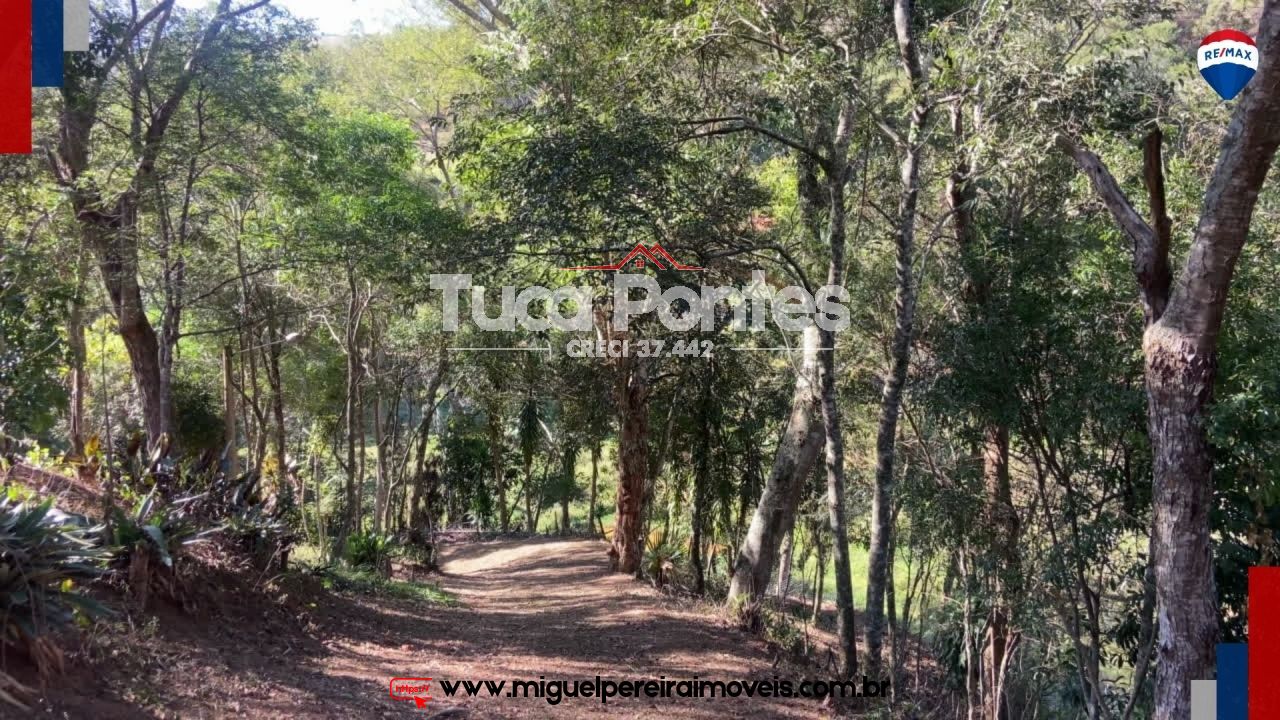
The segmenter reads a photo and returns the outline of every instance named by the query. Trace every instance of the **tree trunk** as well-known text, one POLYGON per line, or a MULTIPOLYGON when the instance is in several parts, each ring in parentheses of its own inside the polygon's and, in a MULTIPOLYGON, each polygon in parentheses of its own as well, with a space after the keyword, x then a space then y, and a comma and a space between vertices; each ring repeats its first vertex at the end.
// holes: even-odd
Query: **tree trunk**
POLYGON ((563 463, 563 474, 560 498, 561 520, 561 534, 569 534, 571 530, 570 504, 576 490, 576 468, 578 453, 577 447, 571 445, 566 447, 562 455, 563 463))
POLYGON ((1010 716, 1007 700, 999 689, 1004 687, 1002 671, 1005 667, 1012 634, 1009 608, 1019 592, 1020 578, 1020 560, 1017 544, 1019 520, 1012 502, 1009 469, 1009 436, 1007 428, 996 426, 988 429, 983 451, 984 483, 987 497, 986 524, 993 537, 994 589, 983 656, 983 717, 989 720, 1005 720, 1010 716))
POLYGON ((83 456, 84 452, 85 431, 84 402, 87 390, 88 376, 86 365, 87 351, 84 322, 84 296, 88 271, 88 253, 81 249, 76 271, 76 293, 71 305, 67 324, 68 342, 71 352, 69 422, 69 427, 72 455, 83 456))
POLYGON ((133 379, 141 400, 149 446, 154 448, 172 428, 171 403, 163 398, 159 339, 147 316, 138 280, 138 251, 135 240, 130 237, 135 231, 136 210, 131 202, 122 201, 119 210, 123 217, 120 228, 100 228, 96 225, 81 223, 87 244, 94 249, 113 313, 130 359, 133 379))
POLYGON ((423 531, 428 514, 423 505, 429 498, 426 474, 426 455, 433 422, 438 404, 437 397, 445 376, 448 371, 448 358, 447 351, 442 351, 437 370, 429 385, 423 399, 423 413, 418 432, 414 478, 412 489, 409 514, 411 531, 419 532, 423 531))
POLYGON ((635 358, 622 359, 617 386, 618 408, 620 422, 619 445, 619 476, 617 492, 617 506, 613 548, 618 557, 617 572, 635 575, 639 570, 643 556, 642 515, 649 468, 649 385, 646 365, 642 360, 635 358))
POLYGON ((536 533, 536 525, 537 521, 534 515, 534 491, 532 471, 532 464, 526 461, 524 471, 525 476, 524 499, 526 532, 530 534, 536 533))
POLYGON ((1145 344, 1150 433, 1153 446, 1154 481, 1153 498, 1156 581, 1160 623, 1157 649, 1156 717, 1166 720, 1188 717, 1191 681, 1213 678, 1215 645, 1218 637, 1218 611, 1209 533, 1213 483, 1206 421, 1215 367, 1214 351, 1193 339, 1158 324, 1148 331, 1145 344))
MULTIPOLYGON (((356 386, 357 436, 358 440, 356 493, 355 518, 355 527, 358 532, 364 532, 363 517, 364 508, 363 503, 367 481, 366 469, 367 461, 368 420, 364 394, 364 386, 363 382, 356 386)), ((361 369, 361 377, 363 381, 364 373, 361 369)))
POLYGON ((821 613, 824 594, 825 567, 826 559, 820 536, 815 536, 816 552, 816 567, 814 587, 812 615, 811 621, 817 626, 821 618, 821 613))
POLYGON ((737 556, 728 596, 729 603, 744 595, 754 600, 760 598, 768 586, 778 548, 787 527, 793 524, 802 488, 825 442, 817 391, 818 356, 821 339, 819 329, 815 326, 806 330, 803 337, 803 357, 793 396, 791 415, 775 454, 774 463, 737 556))
MULTIPOLYGON (((918 202, 923 144, 920 138, 929 114, 928 105, 919 104, 912 109, 905 139, 906 146, 900 169, 900 194, 898 212, 895 314, 895 327, 890 349, 890 368, 882 392, 876 447, 877 459, 872 509, 867 595, 866 642, 870 677, 880 676, 884 627, 884 602, 886 579, 892 569, 887 565, 892 531, 891 512, 897 432, 903 393, 909 370, 916 306, 916 291, 913 267, 914 260, 916 211, 918 202)), ((895 29, 902 63, 913 88, 918 90, 924 80, 911 28, 912 10, 909 0, 896 0, 894 4, 895 29)))
POLYGON ((489 453, 493 479, 498 497, 498 509, 500 529, 503 534, 510 532, 511 511, 508 505, 503 441, 502 420, 496 407, 489 407, 488 414, 489 453))
POLYGON ((343 525, 339 530, 338 539, 339 547, 343 546, 349 534, 358 530, 359 503, 356 474, 357 470, 356 445, 357 432, 360 425, 359 388, 361 364, 358 343, 360 315, 360 302, 353 261, 348 261, 347 275, 349 298, 345 338, 346 372, 345 406, 344 411, 346 426, 346 475, 345 498, 346 504, 343 525))
POLYGON ((280 488, 284 488, 289 482, 287 454, 287 429, 285 415, 283 383, 280 362, 283 350, 284 334, 276 324, 275 318, 267 318, 268 344, 263 350, 268 380, 272 390, 273 436, 273 451, 276 457, 278 472, 277 480, 280 488))
POLYGON ((384 390, 377 324, 376 319, 372 324, 374 329, 371 349, 372 377, 374 385, 373 414, 375 453, 375 488, 373 524, 375 533, 382 534, 384 526, 383 521, 389 500, 390 480, 386 457, 386 427, 384 423, 384 390))
POLYGON ((1267 0, 1263 7, 1257 40, 1260 62, 1255 76, 1238 101, 1213 173, 1207 185, 1201 215, 1183 271, 1164 306, 1160 268, 1168 263, 1168 222, 1164 219, 1163 172, 1159 159, 1159 133, 1148 137, 1146 172, 1147 187, 1156 213, 1155 229, 1144 221, 1097 156, 1062 136, 1057 143, 1088 176, 1120 226, 1133 241, 1135 274, 1149 321, 1143 344, 1148 402, 1149 433, 1153 452, 1153 533, 1159 629, 1155 707, 1156 720, 1182 720, 1190 715, 1190 683, 1213 676, 1218 617, 1209 527, 1213 482, 1206 421, 1213 388, 1218 340, 1235 267, 1247 238, 1258 196, 1280 143, 1280 36, 1280 0, 1267 0))
MULTIPOLYGON (((900 202, 897 241, 897 283, 895 303, 895 328, 890 350, 890 371, 883 388, 876 444, 877 459, 872 507, 866 618, 866 644, 869 676, 879 677, 881 668, 886 578, 891 571, 888 561, 893 529, 891 515, 897 430, 903 395, 909 369, 916 307, 916 291, 913 272, 915 237, 915 217, 919 190, 920 150, 918 145, 908 149, 901 168, 902 193, 900 202)), ((917 134, 925 121, 925 110, 918 108, 912 112, 911 135, 917 134)))
MULTIPOLYGON (((690 564, 694 571, 694 591, 697 596, 704 596, 706 588, 706 575, 702 554, 709 491, 712 481, 713 455, 713 440, 715 436, 714 415, 716 402, 713 396, 715 365, 710 365, 703 379, 696 415, 698 421, 696 447, 694 455, 690 550, 690 564)), ((676 514, 674 507, 668 518, 676 514)), ((670 537, 668 533, 664 533, 664 540, 670 537)))
POLYGON ((383 521, 389 499, 389 485, 390 479, 387 471, 385 426, 383 420, 384 411, 383 404, 383 396, 381 388, 375 388, 373 415, 375 438, 375 495, 374 524, 375 532, 381 534, 383 529, 383 521))
POLYGON ((780 602, 785 602, 788 596, 790 587, 794 549, 794 527, 785 531, 781 544, 775 592, 776 597, 780 602))
MULTIPOLYGON (((820 334, 822 345, 820 352, 821 405, 825 434, 828 513, 832 532, 832 553, 835 569, 838 644, 841 677, 852 677, 857 671, 856 630, 845 504, 845 484, 844 451, 840 409, 838 404, 835 350, 836 333, 824 329, 820 334)), ((845 179, 842 172, 828 184, 831 199, 830 232, 831 257, 827 284, 833 287, 842 286, 845 257, 845 179)))
MULTIPOLYGON (((899 620, 897 612, 896 577, 894 572, 896 560, 897 540, 896 533, 897 507, 893 512, 891 540, 888 548, 887 559, 889 570, 886 576, 885 599, 889 651, 888 676, 891 692, 896 688, 898 681, 897 672, 901 638, 899 632, 899 620)), ((874 677, 884 677, 884 674, 879 674, 874 677)))
POLYGON ((591 453, 592 472, 589 495, 588 522, 588 532, 596 532, 597 522, 597 514, 596 510, 597 504, 598 478, 598 467, 601 453, 601 449, 599 443, 592 444, 591 453))
POLYGON ((225 478, 236 479, 239 475, 238 435, 237 428, 237 392, 234 381, 233 346, 225 345, 222 356, 224 419, 224 440, 223 458, 225 478))

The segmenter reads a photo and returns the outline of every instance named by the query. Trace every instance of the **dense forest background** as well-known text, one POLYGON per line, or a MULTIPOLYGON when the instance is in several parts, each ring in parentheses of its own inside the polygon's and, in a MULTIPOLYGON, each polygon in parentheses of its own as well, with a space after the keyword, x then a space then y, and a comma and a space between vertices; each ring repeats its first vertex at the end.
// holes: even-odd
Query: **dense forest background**
MULTIPOLYGON (((1280 467, 1280 191, 1263 181, 1280 137, 1280 8, 1230 0, 894 0, 714 1, 474 0, 420 3, 417 21, 383 34, 324 37, 269 2, 94 2, 93 51, 70 56, 65 89, 36 93, 36 154, 0 160, 0 435, 8 461, 84 478, 102 487, 110 512, 206 492, 221 479, 252 477, 265 509, 246 521, 292 539, 294 562, 328 563, 411 550, 429 561, 438 529, 604 535, 617 570, 726 605, 744 626, 780 637, 834 602, 840 671, 893 678, 903 718, 923 677, 969 717, 1187 718, 1189 680, 1212 677, 1213 642, 1245 639, 1247 567, 1276 564, 1280 467), (726 320, 688 335, 717 344, 713 357, 570 358, 564 332, 445 330, 432 274, 469 273, 497 305, 497 286, 609 285, 609 275, 560 269, 620 260, 636 243, 659 244, 703 273, 655 272, 661 286, 746 285, 760 269, 771 286, 847 287, 853 327, 845 333, 735 332, 726 320), (1257 37, 1264 65, 1243 98, 1224 104, 1197 75, 1193 52, 1206 33, 1233 26, 1257 37)), ((647 321, 622 332, 599 314, 600 338, 688 339, 647 321)))

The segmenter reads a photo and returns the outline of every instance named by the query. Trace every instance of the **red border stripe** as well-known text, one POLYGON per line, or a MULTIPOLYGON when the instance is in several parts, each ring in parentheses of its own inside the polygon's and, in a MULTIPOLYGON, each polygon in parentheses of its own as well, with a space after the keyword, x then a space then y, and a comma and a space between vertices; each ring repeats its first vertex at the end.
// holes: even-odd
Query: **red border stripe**
POLYGON ((1248 658, 1249 676, 1253 679, 1249 684, 1248 716, 1250 720, 1273 720, 1280 717, 1280 656, 1280 567, 1251 567, 1249 571, 1248 658))
POLYGON ((1 15, 4 19, 0 24, 0 154, 30 154, 32 150, 32 9, 31 0, 0 0, 1 15))
POLYGON ((1252 46, 1256 46, 1255 41, 1248 35, 1240 31, 1232 29, 1223 29, 1212 33, 1206 36, 1202 41, 1201 45, 1227 40, 1237 41, 1252 46))

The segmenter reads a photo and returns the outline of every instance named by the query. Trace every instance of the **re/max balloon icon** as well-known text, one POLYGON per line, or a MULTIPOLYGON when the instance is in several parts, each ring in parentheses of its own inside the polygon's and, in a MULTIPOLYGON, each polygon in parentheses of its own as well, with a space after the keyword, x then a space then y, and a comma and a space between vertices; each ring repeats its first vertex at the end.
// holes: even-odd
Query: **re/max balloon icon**
POLYGON ((1197 52, 1197 62, 1200 73, 1209 85, 1225 100, 1231 100, 1243 89, 1256 73, 1259 61, 1258 49, 1254 40, 1248 35, 1235 29, 1222 29, 1205 36, 1197 52))

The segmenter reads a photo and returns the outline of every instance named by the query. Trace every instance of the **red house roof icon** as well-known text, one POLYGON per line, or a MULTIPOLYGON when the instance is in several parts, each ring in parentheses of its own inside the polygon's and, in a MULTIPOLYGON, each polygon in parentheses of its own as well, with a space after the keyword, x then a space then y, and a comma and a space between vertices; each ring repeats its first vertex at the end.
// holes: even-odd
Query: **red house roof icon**
POLYGON ((616 264, 593 266, 585 266, 564 268, 565 270, 580 271, 621 271, 631 264, 636 270, 644 269, 650 262, 659 270, 696 271, 702 271, 706 268, 686 265, 679 262, 666 250, 659 244, 648 246, 640 243, 624 258, 616 264))

